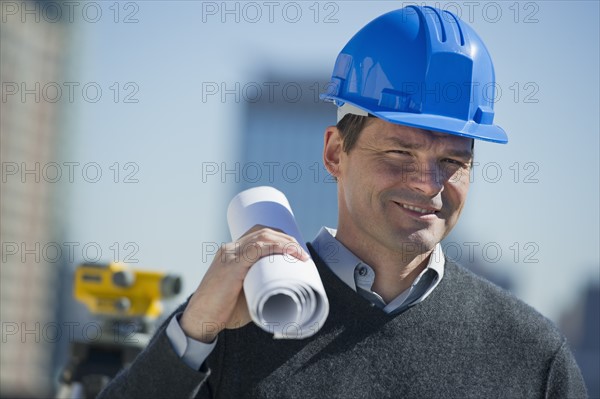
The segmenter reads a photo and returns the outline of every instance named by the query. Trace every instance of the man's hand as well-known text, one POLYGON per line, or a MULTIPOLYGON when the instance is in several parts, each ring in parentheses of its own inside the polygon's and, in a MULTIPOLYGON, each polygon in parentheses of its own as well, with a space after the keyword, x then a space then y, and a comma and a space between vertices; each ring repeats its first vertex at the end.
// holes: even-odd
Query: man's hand
POLYGON ((244 234, 238 241, 225 244, 220 247, 211 265, 190 300, 180 320, 181 327, 186 335, 202 342, 209 343, 213 341, 219 332, 226 328, 240 328, 251 321, 243 289, 243 282, 251 266, 262 257, 277 254, 288 254, 302 261, 308 260, 309 256, 294 238, 280 231, 257 225, 244 234))

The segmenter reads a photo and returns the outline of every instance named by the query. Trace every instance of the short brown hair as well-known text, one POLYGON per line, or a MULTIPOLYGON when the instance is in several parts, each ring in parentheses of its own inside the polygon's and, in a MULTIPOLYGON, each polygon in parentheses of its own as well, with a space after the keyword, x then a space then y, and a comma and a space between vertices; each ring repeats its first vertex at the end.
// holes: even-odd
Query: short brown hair
POLYGON ((338 129, 343 140, 343 148, 344 152, 348 153, 352 149, 356 143, 360 134, 367 124, 369 117, 351 114, 346 114, 337 124, 336 126, 338 129))

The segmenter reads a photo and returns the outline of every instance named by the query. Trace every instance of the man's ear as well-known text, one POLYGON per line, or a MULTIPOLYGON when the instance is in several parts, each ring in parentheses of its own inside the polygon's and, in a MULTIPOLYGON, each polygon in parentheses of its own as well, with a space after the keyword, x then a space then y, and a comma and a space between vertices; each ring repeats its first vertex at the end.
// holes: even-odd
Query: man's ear
POLYGON ((330 126, 325 130, 324 137, 324 144, 323 159, 324 165, 328 172, 335 178, 339 178, 340 166, 340 161, 343 150, 343 140, 338 128, 334 126, 330 126))

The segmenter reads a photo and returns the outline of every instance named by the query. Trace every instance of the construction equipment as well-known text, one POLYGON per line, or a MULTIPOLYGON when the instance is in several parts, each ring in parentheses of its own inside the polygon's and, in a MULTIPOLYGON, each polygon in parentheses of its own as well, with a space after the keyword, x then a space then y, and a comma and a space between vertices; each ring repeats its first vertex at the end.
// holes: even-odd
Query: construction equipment
POLYGON ((94 398, 115 375, 120 369, 129 365, 148 343, 158 318, 164 309, 161 300, 177 295, 181 290, 181 280, 179 276, 156 271, 136 269, 117 263, 107 264, 81 264, 75 269, 74 284, 74 298, 86 305, 90 312, 99 323, 101 334, 93 340, 81 340, 72 343, 69 362, 61 374, 61 384, 57 398, 94 398))

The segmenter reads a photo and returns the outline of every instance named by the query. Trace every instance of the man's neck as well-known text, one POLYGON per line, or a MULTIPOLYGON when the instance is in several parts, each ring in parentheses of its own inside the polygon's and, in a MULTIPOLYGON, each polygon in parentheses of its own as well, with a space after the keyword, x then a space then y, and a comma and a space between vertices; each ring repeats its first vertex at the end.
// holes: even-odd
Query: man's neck
POLYGON ((388 249, 377 243, 370 243, 366 240, 354 240, 342 231, 338 230, 335 238, 359 258, 375 270, 375 280, 372 287, 373 291, 380 295, 385 302, 388 303, 410 287, 418 275, 426 268, 433 249, 423 253, 417 253, 395 252, 388 249))

